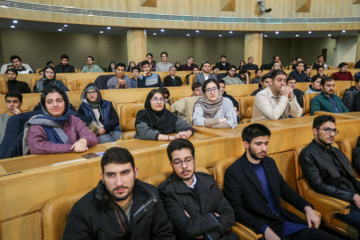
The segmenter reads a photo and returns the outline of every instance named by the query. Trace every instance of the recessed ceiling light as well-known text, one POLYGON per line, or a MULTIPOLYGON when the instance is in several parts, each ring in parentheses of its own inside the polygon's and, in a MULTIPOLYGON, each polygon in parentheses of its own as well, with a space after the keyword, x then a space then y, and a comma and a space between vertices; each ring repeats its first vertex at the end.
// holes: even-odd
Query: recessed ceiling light
POLYGON ((233 34, 233 31, 229 31, 229 34, 233 34))
POLYGON ((330 37, 333 35, 329 34, 327 35, 330 37))
POLYGON ((299 37, 298 33, 297 35, 296 33, 296 37, 299 37))
POLYGON ((161 32, 165 32, 165 30, 163 29, 160 30, 161 32))
POLYGON ((14 24, 13 26, 12 24, 10 28, 15 28, 14 24))
POLYGON ((275 34, 279 34, 279 31, 276 31, 275 34))
POLYGON ((346 30, 342 30, 342 33, 346 33, 346 30))
POLYGON ((154 33, 153 33, 154 36, 158 34, 154 33))
POLYGON ((308 31, 308 34, 311 34, 312 32, 313 31, 308 31))
POLYGON ((264 37, 267 37, 267 35, 264 35, 264 37))
POLYGON ((100 34, 103 34, 103 31, 100 31, 100 34))
POLYGON ((64 24, 64 27, 68 27, 68 25, 66 24, 64 24))
POLYGON ((111 29, 110 25, 108 28, 107 26, 107 30, 110 30, 111 29))
POLYGON ((219 33, 219 37, 222 37, 221 33, 220 35, 219 33))
POLYGON ((190 36, 190 34, 187 34, 187 36, 190 36))
POLYGON ((63 29, 58 29, 59 32, 63 31, 61 30, 63 29))
POLYGON ((19 22, 17 20, 13 20, 13 23, 16 24, 19 22))
POLYGON ((199 30, 194 31, 197 33, 199 33, 199 30))

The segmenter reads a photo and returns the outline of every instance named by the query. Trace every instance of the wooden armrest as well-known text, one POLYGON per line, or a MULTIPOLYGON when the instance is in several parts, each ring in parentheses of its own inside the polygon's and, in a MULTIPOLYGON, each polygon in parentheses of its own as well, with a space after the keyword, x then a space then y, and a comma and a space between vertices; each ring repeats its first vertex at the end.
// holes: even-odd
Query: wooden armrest
POLYGON ((236 222, 234 227, 232 228, 232 232, 236 233, 238 235, 239 239, 244 240, 255 240, 263 238, 263 236, 262 234, 258 234, 256 233, 248 227, 242 224, 236 222))
MULTIPOLYGON (((282 201, 282 207, 288 211, 294 213, 296 215, 304 221, 306 222, 306 217, 305 213, 297 209, 292 205, 284 201, 282 201)), ((321 219, 321 213, 315 210, 314 210, 318 217, 321 219)))
POLYGON ((341 200, 321 194, 317 193, 316 192, 312 190, 308 190, 306 194, 307 198, 306 200, 312 204, 316 210, 320 212, 322 217, 326 222, 330 222, 336 213, 344 214, 345 215, 349 214, 350 210, 350 203, 345 201, 341 200))

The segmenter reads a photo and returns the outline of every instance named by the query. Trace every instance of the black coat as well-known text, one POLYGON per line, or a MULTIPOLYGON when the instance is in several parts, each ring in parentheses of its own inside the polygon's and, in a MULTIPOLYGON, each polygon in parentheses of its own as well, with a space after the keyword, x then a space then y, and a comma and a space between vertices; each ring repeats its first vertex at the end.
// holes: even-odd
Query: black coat
POLYGON ((357 141, 356 147, 354 149, 352 155, 352 164, 355 169, 359 174, 360 172, 360 136, 357 141))
POLYGON ((175 77, 175 83, 176 81, 175 85, 173 83, 173 81, 170 75, 169 75, 165 77, 164 80, 164 86, 176 86, 181 86, 183 82, 182 81, 180 77, 176 76, 175 77))
POLYGON ((225 67, 221 62, 217 62, 219 63, 216 63, 216 65, 219 69, 220 70, 228 70, 228 68, 229 68, 231 64, 226 62, 225 65, 225 67))
POLYGON ((340 188, 341 184, 341 176, 332 159, 332 152, 338 160, 346 172, 350 177, 355 191, 360 192, 360 187, 359 183, 356 179, 351 164, 345 155, 339 150, 333 147, 327 148, 313 140, 309 145, 302 150, 299 156, 299 163, 302 169, 303 175, 309 184, 316 192, 346 201, 352 202, 355 192, 346 190, 340 188))
POLYGON ((299 218, 281 207, 281 198, 292 205, 300 211, 304 211, 305 206, 312 206, 310 204, 291 189, 285 181, 279 171, 274 160, 270 157, 266 157, 261 161, 267 178, 268 184, 276 202, 277 209, 280 209, 281 215, 277 214, 271 211, 260 181, 251 164, 245 154, 232 164, 225 172, 224 187, 224 193, 234 210, 236 221, 248 226, 256 232, 260 233, 263 226, 268 225, 281 239, 283 235, 283 220, 307 224, 299 218))
POLYGON ((66 65, 63 70, 63 65, 61 64, 55 66, 56 73, 75 73, 75 70, 73 65, 66 65))
POLYGON ((93 239, 103 240, 104 239, 130 239, 134 240, 151 239, 176 239, 173 227, 168 218, 158 194, 157 189, 153 186, 140 181, 136 180, 133 192, 133 203, 130 212, 130 222, 122 210, 113 200, 109 199, 105 193, 105 185, 100 181, 97 187, 88 193, 76 203, 71 210, 63 237, 64 240, 93 239), (127 236, 123 232, 127 230, 131 231, 127 236))
POLYGON ((196 175, 199 194, 200 199, 198 201, 195 195, 189 187, 173 173, 166 181, 160 184, 158 188, 166 210, 170 219, 173 223, 176 230, 178 239, 191 239, 198 236, 205 235, 212 236, 208 239, 226 239, 226 234, 230 232, 234 224, 234 213, 231 207, 216 183, 213 177, 205 173, 197 172, 196 175), (214 211, 221 216, 218 218, 213 215, 214 211), (184 210, 190 215, 190 219, 185 215, 184 210))

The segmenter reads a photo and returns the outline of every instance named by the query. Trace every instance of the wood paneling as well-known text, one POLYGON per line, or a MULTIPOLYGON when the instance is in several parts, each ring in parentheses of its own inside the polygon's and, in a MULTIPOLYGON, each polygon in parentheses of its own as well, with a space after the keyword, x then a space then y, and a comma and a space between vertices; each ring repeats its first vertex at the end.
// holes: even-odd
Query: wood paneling
POLYGON ((311 0, 296 0, 296 4, 295 8, 296 12, 310 12, 311 10, 311 0))
POLYGON ((147 47, 147 39, 146 30, 130 29, 131 30, 127 30, 127 42, 128 58, 128 62, 133 61, 137 64, 137 63, 146 59, 147 47))
POLYGON ((262 63, 263 45, 263 34, 261 33, 246 33, 245 35, 244 60, 247 62, 248 57, 252 56, 254 59, 254 64, 256 64, 260 67, 262 63))
POLYGON ((220 0, 220 5, 221 11, 235 11, 236 6, 234 5, 236 4, 235 0, 220 0))

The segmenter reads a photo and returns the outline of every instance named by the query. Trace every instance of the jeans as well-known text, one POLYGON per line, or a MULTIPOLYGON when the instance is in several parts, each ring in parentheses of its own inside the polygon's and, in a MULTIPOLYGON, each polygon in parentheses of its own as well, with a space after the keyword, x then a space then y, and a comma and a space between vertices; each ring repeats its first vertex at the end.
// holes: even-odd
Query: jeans
POLYGON ((319 229, 313 228, 306 228, 296 233, 289 236, 285 237, 286 240, 340 240, 339 238, 328 233, 319 229))
POLYGON ((104 134, 100 136, 98 136, 98 141, 99 145, 101 143, 105 143, 112 142, 116 141, 121 138, 122 132, 118 131, 111 131, 111 132, 104 134))
POLYGON ((351 204, 350 207, 350 212, 348 215, 338 214, 335 215, 336 218, 356 228, 360 237, 360 209, 359 209, 353 204, 351 204))

